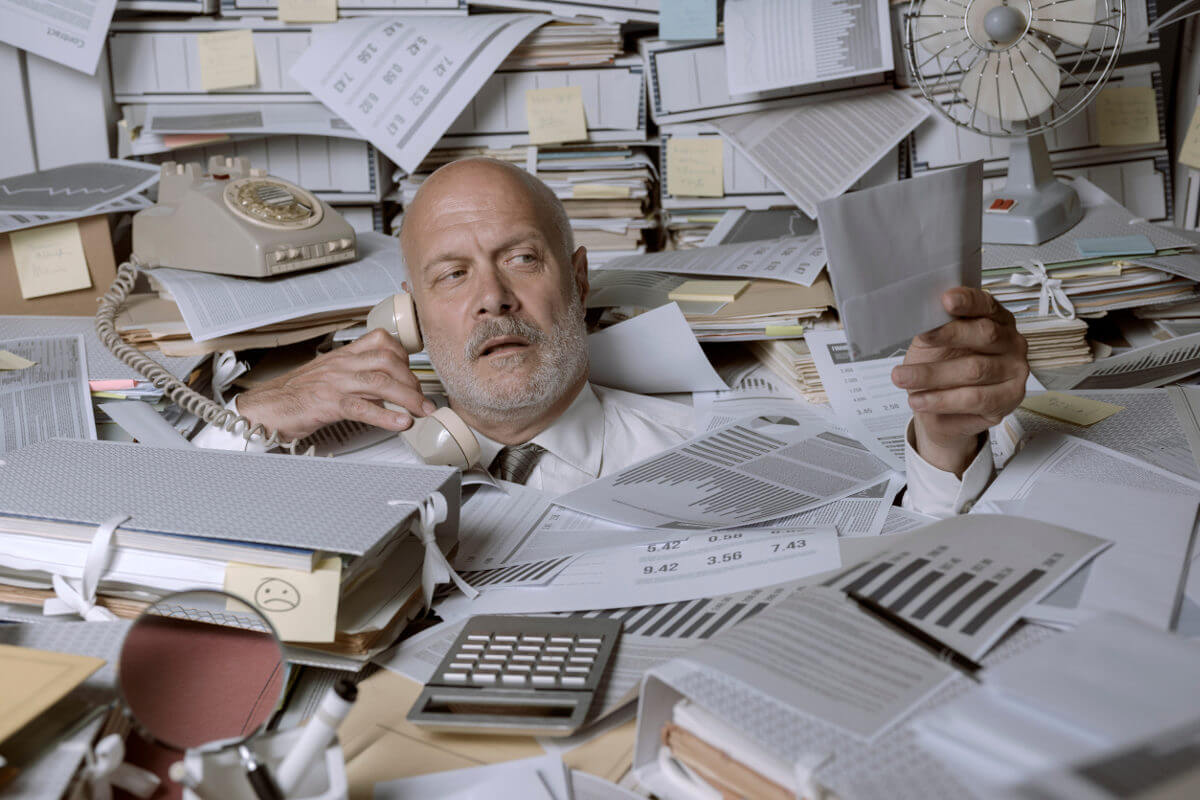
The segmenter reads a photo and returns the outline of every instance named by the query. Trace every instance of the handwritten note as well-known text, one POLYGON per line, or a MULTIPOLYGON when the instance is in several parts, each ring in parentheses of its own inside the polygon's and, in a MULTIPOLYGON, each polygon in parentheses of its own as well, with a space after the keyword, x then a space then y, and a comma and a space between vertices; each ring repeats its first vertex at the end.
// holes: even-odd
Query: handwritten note
POLYGON ((284 22, 335 22, 338 18, 338 7, 337 0, 278 0, 278 18, 284 22))
POLYGON ((531 145, 576 141, 586 141, 588 137, 581 88, 577 86, 567 86, 526 90, 526 112, 531 145))
POLYGON ((1046 392, 1042 394, 1030 395, 1021 403, 1021 407, 1039 414, 1083 427, 1090 426, 1123 410, 1124 407, 1076 395, 1059 392, 1046 392))
POLYGON ((6 350, 0 350, 0 371, 7 370, 19 370, 29 368, 37 363, 6 350))
POLYGON ((248 600, 270 620, 283 640, 295 642, 333 642, 335 637, 341 574, 341 558, 333 557, 322 560, 312 572, 231 563, 226 567, 224 590, 248 600))
POLYGON ((723 197, 723 140, 718 137, 689 138, 685 137, 671 137, 667 143, 667 169, 668 191, 672 196, 723 197))
POLYGON ((20 291, 24 299, 63 293, 92 287, 92 280, 87 265, 78 224, 74 221, 13 232, 10 238, 20 291))
POLYGON ((663 40, 708 40, 715 39, 717 35, 717 0, 661 0, 659 34, 663 40))
POLYGON ((622 199, 631 197, 631 190, 629 186, 601 184, 576 184, 572 186, 572 199, 622 199))
POLYGON ((1200 170, 1200 105, 1199 103, 1193 115, 1182 145, 1178 160, 1182 163, 1200 170))
POLYGON ((202 88, 205 92, 253 86, 257 83, 257 70, 252 31, 248 30, 232 30, 197 34, 196 38, 202 88))
POLYGON ((1119 146, 1157 143, 1160 138, 1155 89, 1151 87, 1110 87, 1102 90, 1096 98, 1096 111, 1099 130, 1099 142, 1101 146, 1119 146))

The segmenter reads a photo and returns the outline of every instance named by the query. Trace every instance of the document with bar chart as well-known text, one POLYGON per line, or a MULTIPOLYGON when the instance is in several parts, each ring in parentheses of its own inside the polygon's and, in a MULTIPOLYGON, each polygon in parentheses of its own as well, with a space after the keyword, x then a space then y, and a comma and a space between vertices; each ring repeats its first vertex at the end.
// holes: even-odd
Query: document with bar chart
POLYGON ((979 514, 947 519, 907 536, 894 547, 850 567, 821 584, 872 599, 970 659, 979 659, 1021 617, 1025 609, 1054 589, 1083 564, 1112 543, 1087 534, 1018 517, 979 514))
POLYGON ((769 521, 828 504, 880 482, 891 473, 889 467, 855 441, 801 415, 794 417, 761 417, 720 428, 556 498, 556 503, 576 511, 629 525, 682 531, 743 526, 769 521))

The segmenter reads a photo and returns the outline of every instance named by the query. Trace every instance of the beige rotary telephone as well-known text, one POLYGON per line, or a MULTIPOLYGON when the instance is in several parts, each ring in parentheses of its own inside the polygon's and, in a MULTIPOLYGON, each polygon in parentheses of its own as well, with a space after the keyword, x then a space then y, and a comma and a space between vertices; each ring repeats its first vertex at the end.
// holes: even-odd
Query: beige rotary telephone
MULTIPOLYGON (((455 412, 448 408, 439 408, 431 416, 414 418, 413 425, 401 434, 425 463, 457 467, 465 471, 478 464, 481 453, 478 442, 471 430, 455 412)), ((367 330, 383 329, 398 339, 403 349, 410 354, 422 351, 423 343, 412 297, 409 293, 399 293, 387 298, 376 305, 368 314, 367 330)), ((383 406, 394 411, 405 410, 395 404, 385 401, 383 406)))

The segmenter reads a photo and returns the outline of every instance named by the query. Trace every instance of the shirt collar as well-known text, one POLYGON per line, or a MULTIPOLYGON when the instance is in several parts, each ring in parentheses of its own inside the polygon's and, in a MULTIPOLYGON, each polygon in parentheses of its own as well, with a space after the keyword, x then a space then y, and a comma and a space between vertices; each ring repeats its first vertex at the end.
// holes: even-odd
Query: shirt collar
MULTIPOLYGON (((603 456, 604 428, 603 408, 591 384, 586 382, 568 408, 548 427, 531 440, 565 462, 594 478, 598 477, 603 456)), ((481 452, 480 463, 486 470, 504 445, 476 432, 481 452)))

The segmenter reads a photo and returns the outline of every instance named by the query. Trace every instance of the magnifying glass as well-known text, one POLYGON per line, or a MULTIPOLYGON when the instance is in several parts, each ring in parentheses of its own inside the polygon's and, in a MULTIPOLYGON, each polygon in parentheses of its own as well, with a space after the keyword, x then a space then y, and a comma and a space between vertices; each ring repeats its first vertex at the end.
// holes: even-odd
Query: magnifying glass
POLYGON ((213 590, 195 590, 169 594, 148 607, 135 621, 126 635, 119 658, 117 688, 137 730, 150 741, 178 752, 196 748, 219 750, 237 747, 242 754, 250 752, 243 746, 265 728, 284 690, 285 662, 282 645, 271 623, 254 606, 231 594, 213 590))

